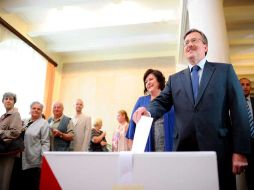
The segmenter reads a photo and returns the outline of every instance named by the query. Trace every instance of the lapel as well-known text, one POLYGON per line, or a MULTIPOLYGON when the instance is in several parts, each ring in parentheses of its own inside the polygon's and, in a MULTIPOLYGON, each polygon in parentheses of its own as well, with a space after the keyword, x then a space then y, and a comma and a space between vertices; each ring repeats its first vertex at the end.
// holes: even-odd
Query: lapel
POLYGON ((186 92, 186 93, 188 97, 194 106, 194 99, 192 89, 191 79, 189 67, 188 68, 182 71, 181 76, 182 83, 186 92))
POLYGON ((213 65, 206 61, 204 68, 204 70, 202 74, 202 78, 201 79, 198 93, 196 102, 195 107, 198 104, 208 84, 212 76, 216 69, 213 65))

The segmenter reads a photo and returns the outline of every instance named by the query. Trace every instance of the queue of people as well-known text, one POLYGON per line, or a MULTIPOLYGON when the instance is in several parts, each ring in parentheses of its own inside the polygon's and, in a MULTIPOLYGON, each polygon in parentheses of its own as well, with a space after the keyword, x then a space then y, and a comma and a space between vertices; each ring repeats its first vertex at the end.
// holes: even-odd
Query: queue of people
MULTIPOLYGON (((118 152, 131 150, 137 122, 144 115, 155 118, 144 150, 148 152, 161 151, 215 151, 217 156, 220 190, 236 189, 235 175, 246 171, 246 178, 249 188, 253 189, 253 161, 253 146, 254 133, 253 110, 254 101, 250 96, 250 80, 245 78, 239 81, 231 64, 217 63, 206 61, 206 55, 208 51, 208 41, 204 33, 196 29, 191 29, 184 36, 184 53, 189 63, 188 68, 170 76, 167 82, 161 71, 152 69, 148 69, 144 74, 143 79, 145 96, 139 98, 134 106, 130 120, 125 110, 119 110, 117 114, 118 125, 114 131, 112 141, 112 151, 118 152)), ((30 107, 31 118, 22 122, 20 115, 14 105, 17 99, 14 93, 4 93, 2 101, 6 109, 6 113, 2 115, 0 122, 0 189, 8 190, 10 179, 15 181, 33 179, 33 183, 28 184, 24 188, 39 189, 39 182, 41 158, 44 151, 100 151, 105 152, 110 151, 105 131, 102 130, 103 122, 101 118, 95 120, 92 127, 91 118, 82 112, 85 103, 79 98, 76 102, 76 115, 72 118, 63 114, 64 107, 62 102, 55 102, 53 106, 53 116, 46 120, 42 118, 43 106, 40 102, 33 102, 30 107), (5 143, 15 142, 24 131, 24 145, 9 152, 3 152, 5 143)), ((13 185, 9 186, 14 189, 13 185)))
MULTIPOLYGON (((109 144, 106 139, 106 132, 101 131, 102 125, 102 119, 99 118, 94 121, 93 128, 91 128, 91 118, 82 112, 84 105, 83 101, 81 99, 77 99, 75 108, 76 112, 75 116, 71 118, 67 116, 63 113, 64 109, 64 105, 58 101, 53 104, 52 112, 53 114, 47 121, 43 114, 43 104, 37 101, 32 102, 30 106, 30 118, 22 120, 18 111, 14 106, 17 100, 17 95, 11 92, 8 92, 3 95, 2 101, 6 109, 6 113, 1 116, 0 125, 0 189, 5 190, 28 189, 35 190, 39 189, 41 166, 43 152, 48 151, 111 151, 108 147, 109 144), (4 150, 5 144, 12 144, 13 147, 4 150)), ((119 140, 116 144, 120 142, 119 147, 127 147, 126 141, 119 140)), ((125 138, 126 129, 128 128, 128 122, 124 123, 125 129, 121 136, 125 138)), ((128 118, 127 111, 121 110, 118 112, 124 114, 124 118, 128 118)))

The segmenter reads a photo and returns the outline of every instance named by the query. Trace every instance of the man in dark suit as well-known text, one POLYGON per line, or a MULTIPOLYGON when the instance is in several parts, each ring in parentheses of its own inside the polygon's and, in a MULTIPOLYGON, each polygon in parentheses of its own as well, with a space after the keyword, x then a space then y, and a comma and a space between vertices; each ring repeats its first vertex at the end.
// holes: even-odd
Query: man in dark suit
POLYGON ((147 109, 143 107, 139 108, 133 115, 133 120, 138 121, 142 115, 149 115, 156 119, 166 112, 174 105, 175 113, 174 151, 216 151, 218 164, 220 190, 232 190, 236 188, 235 179, 234 174, 239 174, 244 171, 247 165, 247 160, 245 155, 250 152, 249 126, 246 106, 244 96, 239 82, 231 64, 216 63, 208 62, 205 57, 208 50, 208 42, 206 36, 200 31, 196 29, 192 29, 187 32, 184 37, 184 53, 189 63, 188 68, 170 76, 168 81, 164 89, 158 97, 151 102, 147 109))
POLYGON ((251 133, 250 138, 251 136, 251 154, 247 156, 248 163, 248 167, 246 168, 245 175, 248 188, 250 190, 254 189, 254 180, 252 179, 254 175, 254 128, 253 118, 254 108, 254 98, 252 97, 250 97, 251 85, 251 81, 247 78, 241 78, 240 81, 246 100, 246 106, 248 106, 247 109, 249 112, 250 129, 251 133))

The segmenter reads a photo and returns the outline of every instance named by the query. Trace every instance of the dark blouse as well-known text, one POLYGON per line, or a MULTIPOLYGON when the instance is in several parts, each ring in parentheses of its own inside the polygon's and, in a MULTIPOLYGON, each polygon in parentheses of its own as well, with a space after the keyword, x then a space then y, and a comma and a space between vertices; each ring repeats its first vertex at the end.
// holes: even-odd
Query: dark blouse
MULTIPOLYGON (((102 146, 99 141, 99 143, 96 143, 92 142, 93 137, 97 137, 101 135, 103 132, 104 131, 99 130, 101 131, 97 131, 94 127, 91 131, 91 139, 90 144, 89 151, 93 151, 97 152, 102 151, 107 151, 107 150, 106 146, 102 146)), ((103 137, 102 141, 107 142, 105 137, 103 137)))

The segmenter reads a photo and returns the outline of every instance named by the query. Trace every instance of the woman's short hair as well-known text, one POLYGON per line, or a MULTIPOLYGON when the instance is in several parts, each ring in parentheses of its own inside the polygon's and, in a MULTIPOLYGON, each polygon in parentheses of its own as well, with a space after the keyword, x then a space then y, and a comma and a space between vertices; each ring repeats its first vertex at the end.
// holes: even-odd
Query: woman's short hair
POLYGON ((43 104, 38 101, 35 101, 30 104, 30 108, 32 108, 34 104, 38 104, 43 112, 43 104))
POLYGON ((160 90, 163 90, 165 86, 165 78, 161 71, 152 69, 148 69, 145 73, 143 77, 144 89, 144 94, 148 93, 147 92, 146 84, 145 82, 148 75, 153 74, 159 83, 159 86, 160 90))
POLYGON ((2 102, 3 102, 5 98, 10 97, 12 97, 14 100, 14 105, 16 103, 17 99, 16 94, 15 94, 11 92, 7 92, 3 94, 2 102))
POLYGON ((96 119, 95 119, 94 123, 93 121, 93 126, 102 126, 102 119, 98 118, 96 119))

